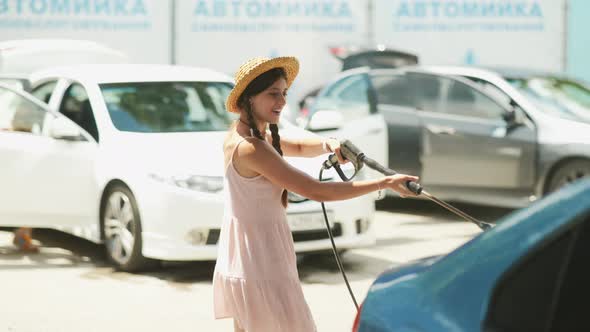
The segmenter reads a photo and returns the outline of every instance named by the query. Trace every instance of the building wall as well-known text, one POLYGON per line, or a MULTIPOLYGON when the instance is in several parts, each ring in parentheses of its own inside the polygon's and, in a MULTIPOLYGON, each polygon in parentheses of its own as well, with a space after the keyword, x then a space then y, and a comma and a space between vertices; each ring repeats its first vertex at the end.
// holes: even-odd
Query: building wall
POLYGON ((89 40, 101 43, 124 52, 137 62, 150 63, 170 63, 170 1, 158 0, 99 0, 0 0, 0 41, 19 39, 54 38, 79 39, 89 40))
POLYGON ((586 0, 570 0, 568 11, 568 27, 567 50, 567 72, 571 75, 577 78, 583 79, 590 83, 590 19, 590 1, 586 0))
POLYGON ((567 72, 590 81, 590 23, 590 0, 569 0, 569 11, 565 12, 566 0, 361 0, 259 0, 237 1, 197 0, 0 0, 0 40, 31 38, 72 38, 98 41, 127 53, 134 62, 153 63, 171 63, 209 67, 232 74, 245 59, 254 56, 296 55, 302 63, 300 76, 291 90, 294 100, 335 75, 340 69, 340 64, 330 53, 330 48, 349 45, 383 43, 392 47, 416 53, 423 64, 457 64, 522 67, 567 72))
POLYGON ((476 65, 526 68, 553 71, 563 71, 565 60, 564 40, 566 23, 565 16, 566 0, 433 0, 429 1, 415 0, 375 0, 374 21, 375 41, 418 54, 422 64, 476 65))

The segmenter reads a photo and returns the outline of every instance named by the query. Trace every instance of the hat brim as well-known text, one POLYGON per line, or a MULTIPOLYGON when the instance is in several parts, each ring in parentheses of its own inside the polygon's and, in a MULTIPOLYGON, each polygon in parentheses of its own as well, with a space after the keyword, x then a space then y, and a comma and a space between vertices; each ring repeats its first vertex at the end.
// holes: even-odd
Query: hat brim
POLYGON ((240 112, 237 103, 238 99, 250 83, 257 77, 265 72, 275 68, 282 68, 285 70, 287 87, 290 87, 299 72, 299 61, 294 57, 276 57, 256 64, 250 68, 244 76, 239 80, 231 91, 226 101, 226 107, 229 112, 236 113, 240 112))

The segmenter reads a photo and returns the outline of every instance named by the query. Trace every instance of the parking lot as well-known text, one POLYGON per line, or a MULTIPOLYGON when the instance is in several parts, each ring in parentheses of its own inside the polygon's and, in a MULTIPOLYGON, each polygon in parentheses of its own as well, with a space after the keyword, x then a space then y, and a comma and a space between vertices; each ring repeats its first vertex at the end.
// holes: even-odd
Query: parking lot
MULTIPOLYGON (((11 242, 11 232, 0 231, 0 269, 2 277, 1 295, 6 301, 0 302, 0 310, 3 314, 0 326, 1 331, 161 331, 165 330, 184 331, 229 331, 232 327, 231 320, 213 320, 211 281, 214 262, 169 263, 152 271, 139 274, 116 272, 106 262, 100 246, 63 233, 49 230, 37 230, 34 237, 42 243, 40 254, 28 255, 14 251, 11 242)), ((462 221, 430 202, 393 199, 378 201, 378 211, 374 225, 378 240, 375 247, 352 250, 343 255, 343 263, 357 299, 361 302, 372 281, 383 270, 415 259, 446 253, 467 241, 480 232, 475 225, 462 221)), ((304 257, 299 264, 300 279, 319 331, 349 331, 355 314, 354 307, 338 269, 331 256, 318 257, 304 257)), ((495 221, 511 210, 471 205, 457 205, 462 209, 485 221, 495 221)))

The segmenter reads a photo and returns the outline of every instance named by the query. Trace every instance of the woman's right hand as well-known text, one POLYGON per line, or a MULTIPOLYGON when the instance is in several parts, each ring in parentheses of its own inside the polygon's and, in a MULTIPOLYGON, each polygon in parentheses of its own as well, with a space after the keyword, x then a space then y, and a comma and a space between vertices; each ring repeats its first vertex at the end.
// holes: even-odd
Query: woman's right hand
POLYGON ((412 181, 417 182, 419 179, 419 177, 403 174, 396 174, 391 176, 386 176, 383 181, 383 185, 382 187, 391 189, 396 192, 403 198, 410 196, 418 196, 409 190, 406 186, 407 181, 412 181))

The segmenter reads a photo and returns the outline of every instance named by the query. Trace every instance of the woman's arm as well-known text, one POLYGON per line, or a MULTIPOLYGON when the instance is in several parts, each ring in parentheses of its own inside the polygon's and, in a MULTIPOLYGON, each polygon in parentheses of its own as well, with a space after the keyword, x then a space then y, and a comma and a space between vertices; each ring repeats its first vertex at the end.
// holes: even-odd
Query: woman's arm
MULTIPOLYGON (((317 137, 296 139, 290 138, 281 138, 281 146, 284 156, 301 157, 314 157, 329 153, 336 153, 340 164, 346 163, 340 152, 340 142, 334 138, 326 138, 318 136, 317 137)), ((272 144, 272 137, 267 133, 267 141, 272 144)))
POLYGON ((329 139, 321 137, 313 137, 311 138, 303 138, 299 139, 285 138, 281 138, 281 147, 285 156, 304 157, 313 157, 321 155, 327 153, 331 152, 324 148, 330 148, 325 144, 330 140, 337 142, 337 141, 333 139, 329 139))
MULTIPOLYGON (((334 152, 334 149, 329 149, 333 145, 339 145, 338 139, 330 138, 326 138, 316 135, 315 137, 297 138, 289 138, 281 137, 281 146, 284 156, 301 157, 315 157, 324 154, 334 152)), ((272 144, 272 137, 270 133, 266 133, 266 139, 268 143, 272 144)))
POLYGON ((260 174, 272 182, 288 190, 313 200, 320 201, 330 201, 350 199, 381 189, 391 189, 398 192, 402 197, 415 195, 404 187, 407 180, 418 181, 417 177, 400 174, 373 180, 346 182, 321 182, 290 165, 273 149, 271 145, 264 141, 253 139, 248 141, 249 144, 240 144, 234 160, 240 168, 247 168, 260 174))

